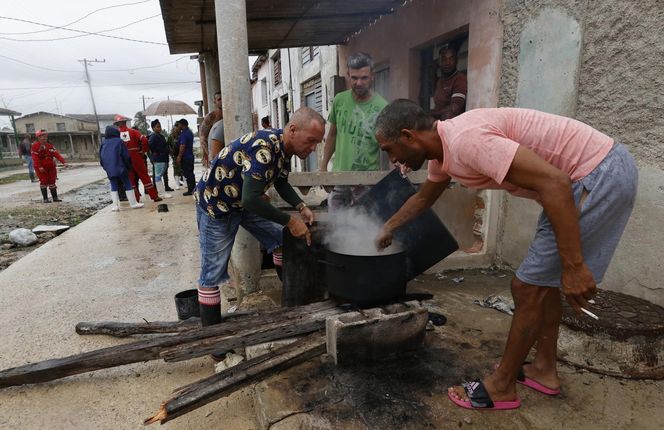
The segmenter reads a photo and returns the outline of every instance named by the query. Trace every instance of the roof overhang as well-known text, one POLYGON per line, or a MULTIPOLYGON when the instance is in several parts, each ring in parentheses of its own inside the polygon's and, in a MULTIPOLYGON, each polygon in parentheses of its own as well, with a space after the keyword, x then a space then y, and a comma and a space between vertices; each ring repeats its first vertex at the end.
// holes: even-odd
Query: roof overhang
MULTIPOLYGON (((271 0, 246 0, 248 43, 249 53, 261 53, 268 49, 341 44, 358 31, 381 17, 393 13, 402 4, 404 0, 329 0, 325 1, 305 0, 284 0, 276 2, 271 0)), ((199 52, 216 51, 217 44, 216 35, 214 0, 160 0, 166 36, 171 54, 181 54, 199 52)))
POLYGON ((11 109, 0 108, 0 116, 21 116, 21 113, 16 111, 10 110, 11 109))

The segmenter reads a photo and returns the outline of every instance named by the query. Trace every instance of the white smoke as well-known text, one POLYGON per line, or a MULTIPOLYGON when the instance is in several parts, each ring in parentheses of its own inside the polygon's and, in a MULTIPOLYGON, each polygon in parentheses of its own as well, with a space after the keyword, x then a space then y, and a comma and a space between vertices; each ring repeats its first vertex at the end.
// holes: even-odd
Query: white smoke
POLYGON ((337 209, 330 213, 326 225, 326 232, 324 236, 324 245, 332 251, 341 254, 361 256, 387 255, 400 252, 401 248, 398 244, 394 243, 382 251, 377 250, 375 244, 375 240, 382 228, 383 223, 380 219, 360 208, 349 207, 349 208, 337 209))

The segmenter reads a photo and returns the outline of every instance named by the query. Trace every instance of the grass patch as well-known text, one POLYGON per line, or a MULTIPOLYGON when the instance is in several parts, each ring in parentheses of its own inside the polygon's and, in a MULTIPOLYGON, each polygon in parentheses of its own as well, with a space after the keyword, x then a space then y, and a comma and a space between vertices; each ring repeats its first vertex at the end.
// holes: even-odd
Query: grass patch
POLYGON ((29 180, 29 174, 27 173, 21 173, 17 174, 13 174, 6 177, 4 177, 0 178, 0 185, 7 184, 19 181, 25 180, 29 180))

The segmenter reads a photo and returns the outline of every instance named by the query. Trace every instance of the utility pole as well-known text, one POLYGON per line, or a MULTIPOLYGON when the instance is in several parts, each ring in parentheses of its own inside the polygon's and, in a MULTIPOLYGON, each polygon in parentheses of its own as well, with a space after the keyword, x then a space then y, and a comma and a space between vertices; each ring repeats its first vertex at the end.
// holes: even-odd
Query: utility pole
POLYGON ((98 59, 90 60, 85 58, 82 60, 77 60, 83 63, 84 65, 86 77, 86 81, 88 85, 95 117, 98 133, 98 145, 102 144, 101 143, 101 133, 98 116, 94 99, 91 82, 88 70, 88 63, 105 63, 107 60, 96 60, 98 59))
POLYGON ((142 99, 143 111, 147 110, 146 109, 146 106, 145 101, 147 100, 154 99, 151 97, 147 97, 144 95, 142 95, 142 99))

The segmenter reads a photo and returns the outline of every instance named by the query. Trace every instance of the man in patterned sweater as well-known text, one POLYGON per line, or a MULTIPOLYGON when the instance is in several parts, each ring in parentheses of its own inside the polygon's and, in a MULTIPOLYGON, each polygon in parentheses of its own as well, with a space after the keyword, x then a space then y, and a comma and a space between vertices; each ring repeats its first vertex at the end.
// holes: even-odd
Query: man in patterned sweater
POLYGON ((239 227, 243 227, 255 237, 270 254, 279 251, 282 245, 282 226, 286 226, 292 235, 306 240, 309 245, 312 237, 305 223, 311 224, 314 218, 311 210, 307 207, 288 182, 290 159, 294 155, 304 160, 324 138, 325 120, 311 108, 303 107, 296 111, 284 129, 269 129, 248 133, 225 146, 210 163, 210 167, 198 184, 194 195, 197 203, 197 220, 201 258, 201 267, 198 287, 202 326, 220 323, 220 296, 219 285, 229 279, 228 264, 233 244, 239 227), (300 212, 300 217, 292 216, 271 205, 263 196, 272 185, 281 197, 300 212))

